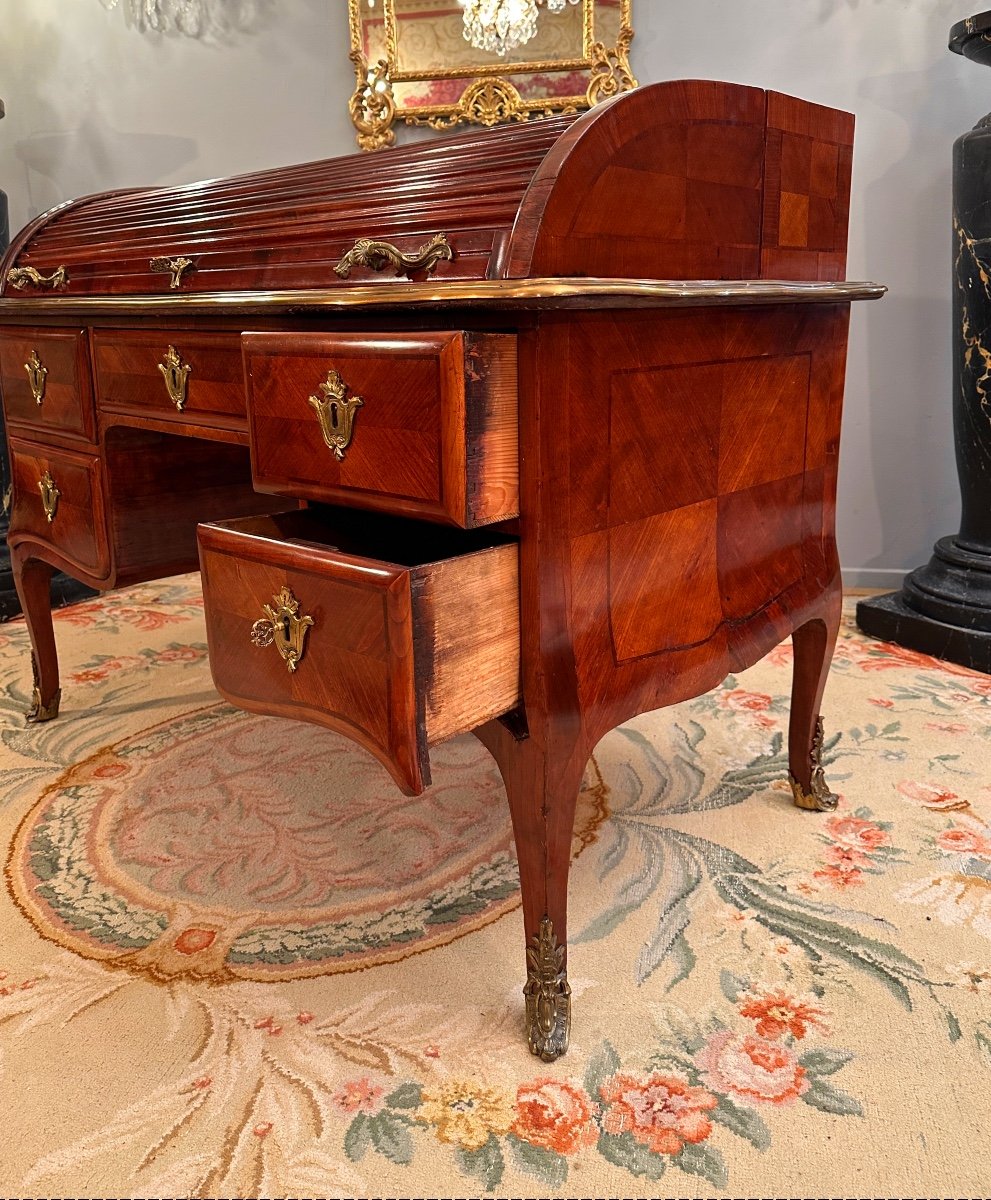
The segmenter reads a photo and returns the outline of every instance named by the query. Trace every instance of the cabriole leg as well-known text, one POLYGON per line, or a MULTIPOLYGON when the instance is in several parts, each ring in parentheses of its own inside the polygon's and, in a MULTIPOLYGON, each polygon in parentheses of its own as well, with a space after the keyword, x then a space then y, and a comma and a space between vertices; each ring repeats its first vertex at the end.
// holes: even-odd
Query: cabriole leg
POLYGON ((505 783, 512 818, 519 865, 524 916, 527 980, 524 990, 527 1040, 531 1052, 545 1062, 552 1062, 567 1052, 571 1022, 571 993, 567 978, 567 895, 574 817, 585 765, 574 756, 564 760, 547 755, 530 737, 519 741, 502 725, 496 721, 475 732, 497 760, 505 783))
POLYGON ((837 796, 830 792, 825 780, 822 759, 824 733, 820 706, 839 628, 841 599, 838 591, 832 598, 827 612, 796 629, 793 636, 794 668, 789 733, 790 780, 795 804, 802 809, 821 812, 835 810, 838 800, 837 796))
POLYGON ((55 569, 41 560, 28 557, 16 548, 11 554, 12 573, 31 641, 34 684, 32 703, 27 715, 28 722, 39 722, 53 719, 58 715, 61 693, 59 682, 59 671, 52 616, 51 593, 51 579, 55 569))

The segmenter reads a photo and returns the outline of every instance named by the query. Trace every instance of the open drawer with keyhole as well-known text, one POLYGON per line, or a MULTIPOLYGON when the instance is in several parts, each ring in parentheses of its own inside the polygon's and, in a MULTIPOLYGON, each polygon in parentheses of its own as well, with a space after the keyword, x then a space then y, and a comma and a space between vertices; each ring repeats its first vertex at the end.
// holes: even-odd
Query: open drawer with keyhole
POLYGON ((520 697, 520 648, 517 543, 494 535, 465 534, 435 526, 338 509, 314 509, 199 526, 199 540, 211 669, 219 692, 242 709, 318 722, 346 735, 379 757, 405 792, 417 795, 430 782, 428 746, 474 728, 516 707, 520 697))

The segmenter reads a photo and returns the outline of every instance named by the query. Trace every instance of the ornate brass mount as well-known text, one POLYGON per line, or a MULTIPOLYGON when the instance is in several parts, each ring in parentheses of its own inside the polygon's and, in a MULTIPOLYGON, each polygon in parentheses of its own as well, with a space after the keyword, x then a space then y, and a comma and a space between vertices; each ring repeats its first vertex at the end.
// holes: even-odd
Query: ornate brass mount
POLYGON ((36 657, 33 651, 31 657, 33 680, 33 690, 31 706, 26 714, 26 718, 29 723, 39 723, 53 719, 58 716, 61 696, 61 689, 57 689, 52 698, 47 704, 42 703, 40 689, 40 679, 36 657))
POLYGON ((46 470, 39 481, 38 486, 41 495, 44 512, 49 523, 53 523, 57 512, 60 492, 48 470, 46 470))
POLYGON ((822 760, 824 741, 824 727, 822 716, 818 717, 810 754, 811 769, 811 791, 807 794, 801 785, 793 776, 789 776, 795 805, 809 811, 827 812, 835 810, 838 804, 838 797, 830 791, 826 783, 822 760))
POLYGON ((187 380, 192 368, 188 364, 184 363, 178 350, 174 346, 168 345, 163 362, 158 364, 158 368, 163 376, 170 399, 179 412, 183 411, 187 398, 187 380))
POLYGON ((309 403, 316 411, 325 443, 333 452, 338 462, 343 461, 348 447, 351 443, 357 411, 365 403, 360 396, 347 397, 347 387, 337 370, 329 370, 325 381, 320 386, 323 396, 310 395, 309 403))
POLYGON ((7 282, 11 287, 22 290, 30 284, 42 288, 55 289, 68 284, 68 276, 65 266, 60 265, 51 275, 45 276, 32 267, 16 267, 9 270, 6 277, 7 282))
POLYGON ((410 274, 421 271, 431 273, 439 261, 453 261, 454 253, 444 233, 438 233, 413 254, 403 253, 395 246, 387 242, 360 238, 334 268, 336 274, 342 278, 348 278, 354 266, 364 266, 378 272, 389 266, 393 267, 397 275, 410 274))
POLYGON ((158 272, 171 273, 170 290, 178 290, 182 281, 183 274, 189 270, 195 270, 195 261, 183 256, 175 257, 159 256, 151 259, 149 265, 151 272, 158 272))
POLYGON ((550 918, 543 916, 538 934, 532 938, 527 951, 528 977, 524 990, 527 1034, 530 1051, 545 1062, 555 1061, 568 1050, 571 1019, 571 993, 564 964, 565 947, 558 944, 550 918))
POLYGON ((253 644, 263 648, 274 644, 291 674, 295 672, 304 655, 307 629, 315 624, 311 616, 299 616, 299 602, 288 587, 283 587, 271 604, 262 605, 265 617, 255 622, 251 628, 250 639, 253 644))
POLYGON ((36 349, 32 349, 29 359, 24 365, 27 374, 32 395, 37 405, 41 407, 45 395, 46 381, 48 370, 42 363, 36 349))

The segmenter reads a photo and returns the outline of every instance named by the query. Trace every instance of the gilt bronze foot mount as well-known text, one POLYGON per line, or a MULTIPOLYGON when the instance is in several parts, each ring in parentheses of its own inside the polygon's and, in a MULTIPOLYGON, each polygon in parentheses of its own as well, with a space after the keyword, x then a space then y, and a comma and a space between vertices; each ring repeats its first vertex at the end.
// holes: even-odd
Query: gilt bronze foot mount
POLYGON ((551 920, 544 915, 537 935, 533 936, 527 951, 528 975, 524 990, 527 1034, 530 1051, 545 1062, 553 1062, 566 1052, 569 1044, 571 1017, 571 992, 564 963, 566 948, 558 943, 551 920))
POLYGON ((40 677, 36 658, 33 652, 31 657, 33 677, 33 685, 32 703, 26 715, 27 723, 38 723, 54 719, 58 716, 61 696, 61 689, 57 689, 50 701, 43 703, 40 688, 40 677))
POLYGON ((808 792, 804 787, 793 775, 789 776, 795 805, 808 811, 827 812, 834 811, 838 804, 838 796, 830 792, 826 782, 822 760, 824 740, 824 728, 821 716, 817 718, 815 733, 810 751, 810 787, 808 792))

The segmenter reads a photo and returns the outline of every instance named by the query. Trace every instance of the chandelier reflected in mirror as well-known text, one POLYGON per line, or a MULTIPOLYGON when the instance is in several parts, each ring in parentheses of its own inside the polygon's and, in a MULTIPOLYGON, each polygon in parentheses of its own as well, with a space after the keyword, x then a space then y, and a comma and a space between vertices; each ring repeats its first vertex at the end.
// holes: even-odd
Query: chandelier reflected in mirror
MULTIPOLYGON (((464 38, 473 47, 503 57, 533 39, 536 35, 539 10, 545 8, 552 13, 559 13, 565 10, 568 4, 579 5, 583 0, 457 0, 464 10, 464 38)), ((369 8, 375 9, 375 0, 368 0, 369 8)))
POLYGON ((502 57, 528 42, 537 34, 538 10, 546 7, 551 13, 563 11, 568 3, 577 4, 582 0, 459 0, 464 8, 464 37, 475 48, 496 54, 502 57))

